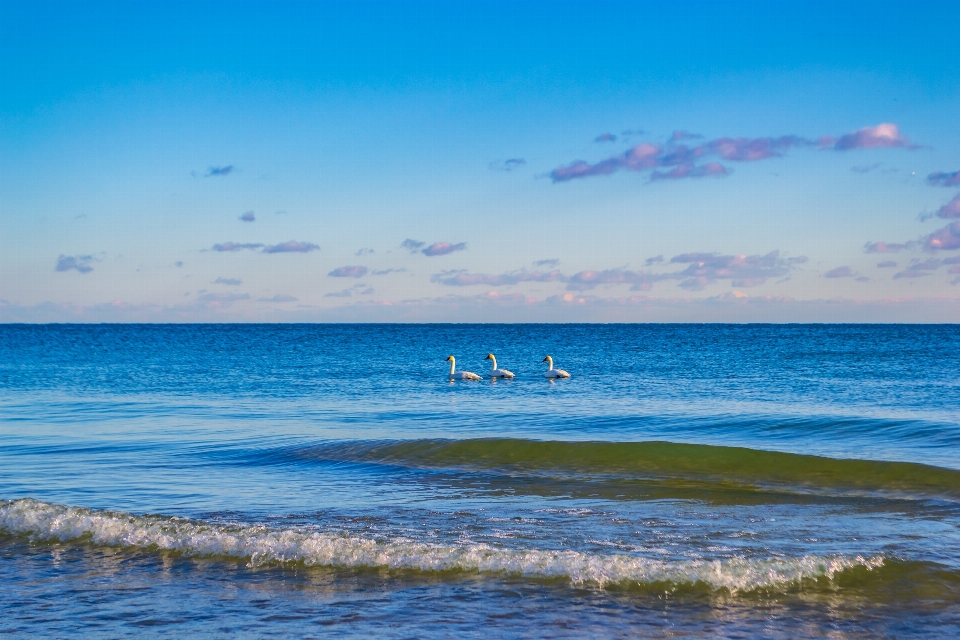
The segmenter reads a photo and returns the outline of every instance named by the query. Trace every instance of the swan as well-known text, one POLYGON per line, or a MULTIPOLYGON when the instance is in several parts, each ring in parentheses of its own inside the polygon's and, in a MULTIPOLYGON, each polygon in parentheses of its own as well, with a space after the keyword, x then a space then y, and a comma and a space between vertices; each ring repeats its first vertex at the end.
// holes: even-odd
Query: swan
POLYGON ((459 372, 455 372, 455 357, 451 355, 445 360, 450 362, 450 369, 449 378, 452 380, 481 380, 480 376, 474 373, 465 371, 459 372))
POLYGON ((511 372, 504 369, 498 369, 496 359, 494 355, 490 352, 484 359, 492 360, 492 366, 491 377, 496 378, 513 378, 516 376, 511 372))
POLYGON ((542 362, 547 362, 549 365, 549 369, 544 374, 545 377, 550 378, 570 378, 570 374, 566 371, 561 369, 555 369, 554 366, 552 357, 548 354, 542 362))

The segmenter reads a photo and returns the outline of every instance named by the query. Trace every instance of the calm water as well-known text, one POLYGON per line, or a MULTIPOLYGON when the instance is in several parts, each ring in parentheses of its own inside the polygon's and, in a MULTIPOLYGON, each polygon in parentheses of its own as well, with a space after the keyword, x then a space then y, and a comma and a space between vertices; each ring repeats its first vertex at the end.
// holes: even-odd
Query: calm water
POLYGON ((371 325, 6 326, 0 328, 0 631, 34 635, 167 636, 560 637, 798 637, 956 637, 960 632, 960 326, 486 325, 371 325), (458 368, 485 374, 490 350, 515 380, 448 383, 446 356, 456 355, 458 368), (573 378, 551 382, 542 377, 548 352, 573 378))

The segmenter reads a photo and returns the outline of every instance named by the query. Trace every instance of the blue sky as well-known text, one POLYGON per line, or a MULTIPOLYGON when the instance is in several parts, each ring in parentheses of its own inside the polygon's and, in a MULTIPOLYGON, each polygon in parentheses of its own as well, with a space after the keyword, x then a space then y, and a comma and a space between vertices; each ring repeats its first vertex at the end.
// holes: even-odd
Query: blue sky
POLYGON ((544 3, 36 3, 0 3, 0 321, 959 321, 960 310, 960 66, 955 53, 957 3, 544 3))

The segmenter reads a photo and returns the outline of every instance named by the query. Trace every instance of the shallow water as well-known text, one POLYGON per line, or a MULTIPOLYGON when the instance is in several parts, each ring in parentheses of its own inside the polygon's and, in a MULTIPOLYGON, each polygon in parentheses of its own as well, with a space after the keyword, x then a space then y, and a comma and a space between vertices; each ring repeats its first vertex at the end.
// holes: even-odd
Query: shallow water
POLYGON ((0 328, 0 561, 7 597, 0 599, 0 631, 59 635, 374 635, 379 637, 534 636, 955 636, 960 630, 960 333, 956 326, 496 325, 182 325, 4 326, 0 328), (459 368, 484 373, 489 350, 517 379, 449 383, 444 358, 454 353, 459 368), (548 352, 573 378, 547 381, 540 362, 548 352))

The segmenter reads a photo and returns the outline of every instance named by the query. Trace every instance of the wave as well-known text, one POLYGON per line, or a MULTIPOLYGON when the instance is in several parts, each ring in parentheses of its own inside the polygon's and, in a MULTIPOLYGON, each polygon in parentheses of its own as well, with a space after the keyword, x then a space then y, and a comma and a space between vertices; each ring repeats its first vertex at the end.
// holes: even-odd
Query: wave
POLYGON ((276 452, 266 456, 273 464, 281 459, 385 464, 429 468, 463 468, 543 475, 553 473, 569 475, 626 479, 680 480, 742 490, 751 489, 943 499, 951 502, 960 500, 960 471, 916 463, 831 458, 733 447, 653 441, 645 442, 580 442, 513 439, 467 439, 337 443, 287 449, 281 456, 276 452))
POLYGON ((805 556, 794 558, 736 558, 721 560, 666 561, 620 554, 604 555, 565 550, 500 548, 484 544, 445 545, 398 538, 379 540, 340 533, 297 528, 276 529, 261 525, 227 525, 173 517, 142 515, 59 505, 28 499, 0 501, 0 533, 27 537, 36 542, 70 542, 151 551, 168 551, 191 557, 219 557, 246 560, 251 566, 296 564, 307 566, 496 574, 552 579, 564 579, 575 585, 604 587, 637 585, 659 588, 698 586, 734 594, 766 590, 779 591, 834 579, 852 571, 874 572, 884 567, 886 560, 881 556, 805 556))

